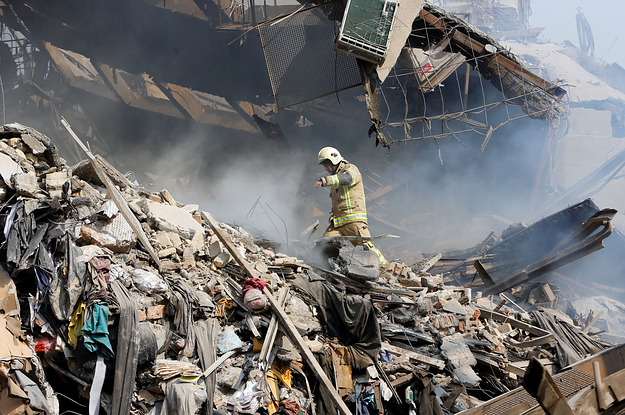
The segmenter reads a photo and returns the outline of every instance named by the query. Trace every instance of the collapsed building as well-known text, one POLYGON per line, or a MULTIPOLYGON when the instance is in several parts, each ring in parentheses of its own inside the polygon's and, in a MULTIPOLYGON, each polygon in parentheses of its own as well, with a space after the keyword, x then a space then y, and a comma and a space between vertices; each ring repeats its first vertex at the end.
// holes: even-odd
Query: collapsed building
MULTIPOLYGON (((54 4, 6 0, 1 4, 3 111, 45 133, 14 123, 1 128, 4 242, 0 250, 2 269, 2 413, 308 413, 555 413, 553 407, 583 413, 621 410, 625 396, 621 393, 622 347, 621 304, 623 235, 612 226, 620 222, 623 112, 622 67, 599 65, 578 48, 537 41, 538 30, 528 26, 529 1, 502 1, 488 6, 476 1, 419 2, 392 10, 397 15, 384 58, 352 49, 346 36, 343 52, 335 50, 337 33, 349 11, 342 2, 318 3, 312 7, 230 2, 84 2, 77 0, 54 4), (282 245, 213 219, 193 198, 183 204, 173 197, 225 163, 202 152, 164 175, 143 166, 136 176, 120 173, 131 169, 134 151, 152 140, 166 148, 192 129, 211 136, 206 147, 237 151, 264 146, 284 155, 295 154, 296 135, 308 149, 316 136, 330 135, 337 145, 354 141, 353 129, 370 141, 347 154, 364 159, 370 222, 374 234, 398 234, 376 242, 396 260, 380 275, 366 252, 345 246, 341 240, 316 240, 308 231, 282 245), (531 180, 515 190, 525 219, 535 223, 515 223, 500 215, 468 209, 460 215, 450 214, 453 200, 427 190, 426 181, 437 182, 434 167, 465 163, 451 181, 483 162, 459 157, 444 140, 455 140, 482 153, 502 157, 520 123, 530 126, 526 140, 538 145, 540 157, 531 154, 531 180), (403 154, 389 168, 364 156, 378 145, 403 154), (467 220, 473 225, 459 238, 457 228, 467 220), (90 143, 85 148, 68 124, 90 143), (587 280, 600 271, 602 280, 587 280), (596 263, 610 264, 597 272, 596 263), (416 202, 409 195, 426 195, 416 202)), ((301 189, 303 223, 323 219, 322 202, 301 189)), ((511 183, 489 171, 491 192, 501 191, 511 183)), ((378 21, 351 30, 367 37, 378 21)), ((515 169, 506 158, 499 171, 515 169)))
MULTIPOLYGON (((602 313, 586 309, 576 293, 590 288, 560 275, 557 284, 533 280, 601 249, 613 230, 614 209, 600 209, 589 199, 527 226, 513 226, 497 238, 492 234, 478 246, 454 253, 437 254, 410 265, 394 262, 381 274, 375 253, 328 237, 298 247, 303 250, 333 251, 327 266, 279 253, 240 228, 221 223, 195 205, 178 203, 167 190, 152 193, 129 179, 74 137, 88 159, 70 168, 47 136, 19 124, 8 124, 0 130, 3 180, 4 241, 2 251, 2 361, 4 384, 0 406, 3 413, 99 413, 204 413, 341 413, 460 412, 523 385, 535 400, 526 398, 517 410, 556 405, 545 396, 544 386, 533 389, 518 379, 551 379, 550 374, 572 366, 582 376, 560 395, 559 405, 568 405, 565 398, 600 386, 605 408, 621 408, 625 403, 616 385, 623 366, 621 347, 601 339, 601 334, 620 333, 618 312, 603 318, 618 325, 591 332, 602 313), (498 301, 491 295, 513 290, 498 301), (557 308, 567 303, 569 316, 557 308), (605 385, 597 383, 593 375, 605 378, 605 385)), ((611 307, 625 307, 620 302, 596 295, 595 301, 612 301, 611 307)), ((584 408, 594 405, 582 399, 584 408)))

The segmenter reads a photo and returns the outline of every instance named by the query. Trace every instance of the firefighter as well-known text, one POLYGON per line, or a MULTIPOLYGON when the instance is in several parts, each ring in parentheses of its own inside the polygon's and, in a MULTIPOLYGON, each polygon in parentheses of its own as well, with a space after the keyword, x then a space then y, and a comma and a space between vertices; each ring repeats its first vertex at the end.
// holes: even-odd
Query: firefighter
MULTIPOLYGON (((330 195, 332 202, 332 211, 329 225, 324 233, 323 237, 344 236, 350 236, 371 237, 368 227, 364 189, 361 175, 357 167, 346 160, 340 155, 339 151, 332 147, 325 147, 318 153, 317 165, 323 165, 329 176, 322 177, 314 184, 315 188, 330 187, 330 195)), ((378 255, 381 270, 387 267, 387 261, 379 250, 369 241, 351 241, 354 246, 363 244, 378 255)))

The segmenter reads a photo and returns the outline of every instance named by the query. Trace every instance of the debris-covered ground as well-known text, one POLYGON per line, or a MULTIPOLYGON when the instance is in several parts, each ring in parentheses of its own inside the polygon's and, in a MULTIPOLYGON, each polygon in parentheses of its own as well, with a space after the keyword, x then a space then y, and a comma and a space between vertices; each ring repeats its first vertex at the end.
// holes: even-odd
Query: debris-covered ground
MULTIPOLYGON (((622 333, 622 303, 604 296, 596 296, 584 285, 557 275, 548 282, 533 279, 589 252, 590 235, 570 239, 581 223, 611 230, 611 210, 599 210, 590 199, 531 225, 519 224, 469 250, 436 254, 412 265, 393 262, 381 275, 368 250, 322 239, 311 249, 335 253, 327 264, 317 264, 275 251, 272 244, 258 243, 242 228, 221 223, 195 205, 178 203, 166 189, 154 194, 128 179, 100 157, 68 167, 48 137, 17 123, 0 128, 0 166, 4 230, 0 252, 0 414, 64 413, 151 414, 237 413, 242 414, 410 414, 458 413, 519 387, 532 357, 554 373, 610 346, 599 334, 609 334, 614 342, 622 333), (507 295, 485 295, 504 282, 507 295), (541 274, 534 265, 546 262, 553 266, 541 274)), ((579 383, 573 393, 592 383, 579 383)), ((622 369, 614 366, 606 374, 622 369)))

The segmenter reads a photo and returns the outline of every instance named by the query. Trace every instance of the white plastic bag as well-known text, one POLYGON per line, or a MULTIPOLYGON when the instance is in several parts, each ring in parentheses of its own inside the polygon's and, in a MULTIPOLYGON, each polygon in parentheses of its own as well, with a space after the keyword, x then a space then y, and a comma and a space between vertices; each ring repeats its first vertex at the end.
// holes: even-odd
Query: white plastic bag
POLYGON ((157 275, 145 270, 139 269, 133 269, 132 273, 132 277, 133 281, 137 288, 146 293, 163 293, 168 291, 167 285, 163 279, 157 275))

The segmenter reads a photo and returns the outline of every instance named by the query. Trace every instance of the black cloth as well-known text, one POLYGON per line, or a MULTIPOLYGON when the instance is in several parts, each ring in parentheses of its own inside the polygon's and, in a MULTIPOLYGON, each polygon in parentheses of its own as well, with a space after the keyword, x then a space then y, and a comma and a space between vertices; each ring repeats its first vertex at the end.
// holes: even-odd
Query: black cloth
POLYGON ((433 383, 432 382, 432 376, 426 372, 418 370, 415 373, 416 379, 412 386, 413 392, 413 400, 418 406, 417 415, 444 415, 443 411, 436 396, 433 383))
POLYGON ((556 352, 559 365, 563 368, 580 361, 588 355, 596 353, 610 346, 595 340, 581 330, 556 316, 545 311, 539 310, 535 310, 530 313, 537 326, 553 334, 556 341, 556 352))
MULTIPOLYGON (((333 415, 338 413, 338 410, 334 404, 331 395, 325 387, 321 386, 321 382, 316 382, 316 390, 312 390, 315 397, 316 404, 315 406, 317 415, 333 415)), ((324 348, 314 353, 315 357, 322 368, 328 379, 335 379, 335 374, 332 356, 332 350, 329 348, 324 348)))
POLYGON ((381 344, 381 332, 372 301, 359 296, 342 294, 329 283, 311 271, 307 271, 309 277, 296 276, 292 283, 293 287, 298 289, 305 293, 318 307, 327 329, 329 335, 336 338, 344 345, 349 347, 352 357, 352 369, 361 370, 373 364, 377 359, 381 344))

